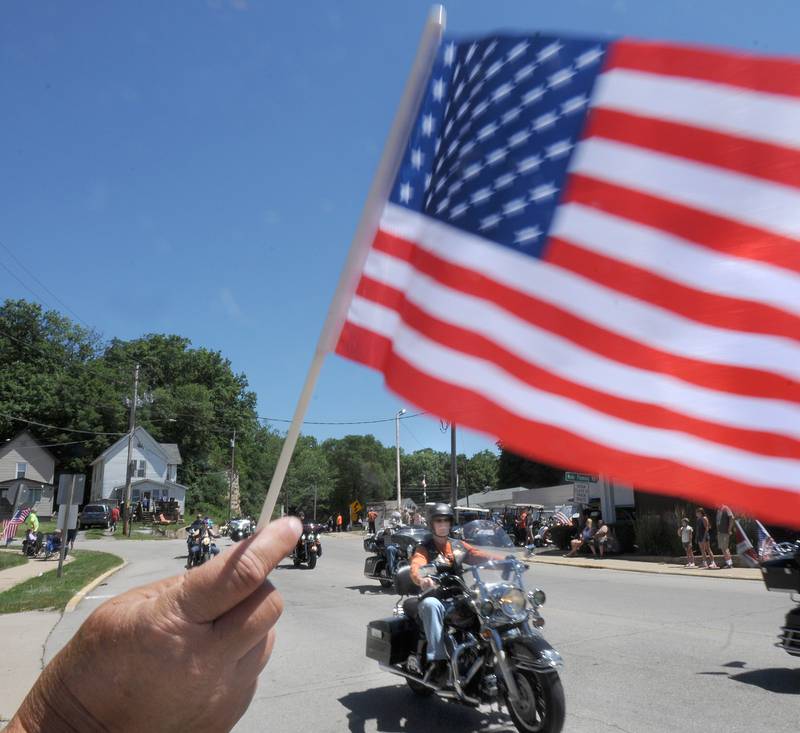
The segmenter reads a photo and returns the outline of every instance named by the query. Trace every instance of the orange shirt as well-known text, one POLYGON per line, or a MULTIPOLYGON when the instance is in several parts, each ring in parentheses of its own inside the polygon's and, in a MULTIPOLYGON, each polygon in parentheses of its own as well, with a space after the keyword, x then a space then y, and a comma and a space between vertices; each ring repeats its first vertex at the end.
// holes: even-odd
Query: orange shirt
MULTIPOLYGON (((427 549, 423 544, 418 544, 410 562, 412 581, 417 585, 421 585, 421 579, 418 574, 421 567, 431 562, 434 558, 429 557, 427 549)), ((491 560, 493 557, 475 548, 465 542, 461 542, 461 546, 466 550, 467 554, 465 560, 471 564, 475 564, 480 561, 491 560)), ((456 561, 452 548, 451 542, 448 540, 440 554, 452 564, 456 561)))

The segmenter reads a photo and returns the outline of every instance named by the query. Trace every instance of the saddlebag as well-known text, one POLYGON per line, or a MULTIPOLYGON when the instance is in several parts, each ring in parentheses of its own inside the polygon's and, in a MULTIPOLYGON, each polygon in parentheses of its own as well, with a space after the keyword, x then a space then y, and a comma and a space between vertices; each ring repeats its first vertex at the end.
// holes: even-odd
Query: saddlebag
POLYGON ((410 620, 404 616, 393 616, 369 622, 367 629, 366 656, 385 665, 392 665, 405 661, 416 648, 418 633, 416 625, 410 620))
POLYGON ((768 590, 777 591, 800 593, 800 563, 796 554, 765 561, 761 565, 763 579, 768 590))
POLYGON ((366 558, 364 568, 364 575, 371 578, 376 577, 380 568, 378 566, 380 562, 381 566, 384 562, 384 560, 381 556, 376 555, 366 558))

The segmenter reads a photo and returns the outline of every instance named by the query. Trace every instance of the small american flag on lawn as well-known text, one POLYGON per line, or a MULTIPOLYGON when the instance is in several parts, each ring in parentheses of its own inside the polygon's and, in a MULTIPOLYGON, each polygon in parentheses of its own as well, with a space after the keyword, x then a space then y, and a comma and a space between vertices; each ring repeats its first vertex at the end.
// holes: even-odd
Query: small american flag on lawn
POLYGON ((800 67, 799 61, 665 44, 534 35, 442 42, 407 147, 338 342, 338 353, 383 372, 389 388, 432 413, 499 438, 508 449, 556 465, 604 473, 642 488, 682 495, 713 506, 725 503, 775 522, 797 521, 800 514, 800 67))
POLYGON ((2 539, 4 544, 8 544, 15 538, 19 525, 22 524, 30 513, 31 510, 28 506, 17 510, 10 520, 4 520, 2 527, 2 539))

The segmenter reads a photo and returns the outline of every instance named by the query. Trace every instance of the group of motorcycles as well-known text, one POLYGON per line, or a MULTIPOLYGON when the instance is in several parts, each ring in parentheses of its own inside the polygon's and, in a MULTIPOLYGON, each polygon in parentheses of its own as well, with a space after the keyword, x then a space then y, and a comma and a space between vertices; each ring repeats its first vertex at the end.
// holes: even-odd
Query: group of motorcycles
POLYGON ((507 553, 515 546, 512 539, 495 522, 476 520, 453 529, 450 540, 456 566, 435 561, 422 567, 419 575, 435 579, 435 588, 424 592, 411 580, 410 559, 417 545, 431 535, 426 527, 392 526, 365 538, 364 548, 370 554, 365 563, 364 574, 387 588, 393 584, 400 597, 391 616, 368 623, 366 653, 385 671, 404 678, 410 689, 419 696, 436 695, 474 708, 481 704, 505 705, 517 729, 523 733, 556 733, 562 729, 565 717, 565 698, 560 678, 561 656, 544 638, 541 610, 547 597, 540 588, 525 592, 522 576, 530 565, 507 553), (430 664, 426 655, 427 643, 418 610, 420 601, 431 594, 445 603, 444 636, 448 653, 446 682, 438 682, 428 675, 430 664), (461 565, 467 551, 464 543, 502 555, 469 568, 461 565))

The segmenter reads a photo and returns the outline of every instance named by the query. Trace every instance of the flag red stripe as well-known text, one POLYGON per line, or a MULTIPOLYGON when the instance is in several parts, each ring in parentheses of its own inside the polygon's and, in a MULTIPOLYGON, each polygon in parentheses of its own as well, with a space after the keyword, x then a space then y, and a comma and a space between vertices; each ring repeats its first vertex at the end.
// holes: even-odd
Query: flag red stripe
POLYGON ((590 113, 583 138, 599 137, 633 145, 707 164, 792 187, 800 187, 800 151, 747 138, 654 118, 608 109, 596 108, 590 113))
POLYGON ((667 76, 694 79, 734 86, 761 92, 800 97, 800 61, 786 57, 765 57, 727 51, 707 49, 673 44, 666 44, 626 40, 611 43, 605 69, 624 68, 667 76))
POLYGON ((786 524, 787 517, 798 516, 800 511, 800 493, 754 486, 733 480, 728 477, 698 470, 673 461, 644 457, 599 444, 553 426, 523 419, 475 393, 434 378, 418 370, 392 352, 384 368, 387 387, 424 409, 464 426, 499 437, 505 446, 515 452, 554 465, 608 474, 643 489, 680 496, 712 506, 718 505, 720 500, 720 486, 725 485, 725 503, 744 513, 756 514, 766 521, 786 524))
POLYGON ((770 264, 800 273, 800 242, 795 240, 653 196, 587 176, 575 174, 570 177, 564 196, 564 202, 575 202, 664 231, 715 251, 742 258, 770 264))
MULTIPOLYGON (((482 335, 432 316, 405 298, 404 294, 394 289, 363 283, 369 278, 363 278, 359 288, 364 298, 367 291, 377 296, 373 301, 396 311, 408 326, 435 342, 459 352, 491 362, 531 387, 575 400, 597 411, 645 426, 688 433, 703 439, 727 445, 750 452, 795 459, 800 458, 800 441, 781 435, 732 427, 696 418, 656 405, 615 396, 576 383, 529 362, 482 335)), ((387 344, 382 344, 377 354, 388 355, 388 340, 379 336, 387 344)))
POLYGON ((378 371, 383 371, 391 349, 391 342, 386 338, 346 320, 334 351, 340 355, 361 363, 378 371))
POLYGON ((596 282, 678 314, 686 318, 721 328, 760 334, 769 334, 800 341, 800 318, 771 306, 743 299, 732 298, 695 289, 660 276, 648 270, 619 261, 562 239, 550 238, 546 254, 546 260, 596 282))
MULTIPOLYGON (((709 363, 672 354, 653 348, 590 323, 546 302, 514 290, 472 270, 447 262, 415 245, 411 251, 411 263, 418 270, 454 289, 495 303, 524 320, 563 337, 597 353, 619 362, 642 369, 671 375, 688 382, 720 391, 800 402, 800 384, 794 384, 785 377, 749 368, 709 363)), ((393 235, 380 229, 372 246, 376 249, 385 252, 398 246, 393 235)))

